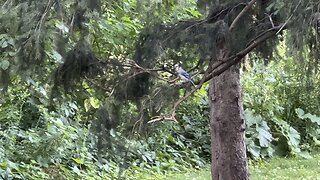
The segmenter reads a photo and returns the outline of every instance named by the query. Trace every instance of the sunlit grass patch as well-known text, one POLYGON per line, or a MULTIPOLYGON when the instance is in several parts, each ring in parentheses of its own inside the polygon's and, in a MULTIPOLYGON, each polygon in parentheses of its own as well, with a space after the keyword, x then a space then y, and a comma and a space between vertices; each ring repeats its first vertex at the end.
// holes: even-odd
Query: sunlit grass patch
MULTIPOLYGON (((276 157, 269 160, 258 162, 250 162, 250 178, 253 180, 320 180, 320 155, 315 155, 312 159, 290 158, 282 158, 276 157)), ((210 168, 207 167, 202 170, 193 170, 182 172, 169 172, 165 174, 155 173, 146 172, 138 175, 137 179, 146 180, 211 180, 210 168)))
POLYGON ((267 179, 265 180, 276 179, 282 180, 289 179, 301 179, 306 180, 308 179, 313 180, 320 179, 320 155, 318 155, 311 159, 286 158, 273 158, 272 160, 259 163, 255 163, 250 166, 251 178, 255 180, 262 180, 267 179))

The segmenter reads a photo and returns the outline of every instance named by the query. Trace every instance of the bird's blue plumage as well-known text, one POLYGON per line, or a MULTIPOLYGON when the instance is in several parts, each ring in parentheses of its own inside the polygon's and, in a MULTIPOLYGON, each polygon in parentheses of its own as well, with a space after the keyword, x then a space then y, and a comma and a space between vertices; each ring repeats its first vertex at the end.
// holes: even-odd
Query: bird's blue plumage
POLYGON ((188 79, 190 79, 190 75, 186 72, 183 72, 182 75, 188 79))
POLYGON ((192 80, 191 81, 191 77, 189 73, 188 73, 181 67, 177 64, 175 65, 175 69, 177 73, 177 74, 182 81, 186 82, 190 82, 195 86, 192 80))

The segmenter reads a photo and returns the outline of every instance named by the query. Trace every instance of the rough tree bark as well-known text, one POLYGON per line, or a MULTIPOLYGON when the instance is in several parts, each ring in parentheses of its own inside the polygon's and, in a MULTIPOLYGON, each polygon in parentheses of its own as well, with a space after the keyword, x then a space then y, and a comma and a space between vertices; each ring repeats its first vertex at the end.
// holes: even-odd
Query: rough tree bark
MULTIPOLYGON (((241 95, 240 78, 240 64, 238 64, 233 66, 220 75, 213 78, 210 82, 209 93, 211 128, 211 141, 212 163, 211 167, 212 175, 212 179, 217 180, 244 180, 249 179, 245 142, 245 125, 241 95)), ((228 54, 226 49, 222 49, 217 56, 218 58, 223 60, 228 54)))

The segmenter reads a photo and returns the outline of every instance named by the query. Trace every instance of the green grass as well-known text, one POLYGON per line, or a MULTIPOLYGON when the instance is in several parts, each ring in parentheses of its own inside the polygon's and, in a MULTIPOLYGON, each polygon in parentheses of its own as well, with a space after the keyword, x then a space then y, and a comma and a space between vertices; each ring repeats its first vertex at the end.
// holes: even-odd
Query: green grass
POLYGON ((292 159, 284 158, 274 158, 268 162, 264 162, 256 163, 250 166, 250 171, 252 175, 252 179, 257 180, 287 180, 291 179, 300 180, 320 180, 320 154, 311 159, 304 159, 290 158, 292 159))
MULTIPOLYGON (((287 158, 273 158, 270 160, 258 162, 250 163, 250 176, 252 180, 320 180, 320 155, 316 155, 311 159, 287 158)), ((164 175, 163 174, 151 173, 146 172, 137 176, 137 179, 146 180, 211 180, 210 169, 208 167, 202 170, 191 170, 184 172, 177 172, 179 173, 170 172, 164 175)))

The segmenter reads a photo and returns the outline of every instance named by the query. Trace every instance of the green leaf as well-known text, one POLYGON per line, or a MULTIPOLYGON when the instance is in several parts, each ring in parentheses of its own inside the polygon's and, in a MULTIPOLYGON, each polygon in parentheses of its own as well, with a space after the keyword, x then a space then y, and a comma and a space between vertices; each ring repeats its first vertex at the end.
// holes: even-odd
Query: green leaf
POLYGON ((8 42, 6 41, 4 41, 1 46, 1 48, 6 48, 8 46, 8 42))
POLYGON ((126 16, 125 16, 120 19, 127 22, 131 22, 131 21, 130 17, 126 16))
POLYGON ((143 160, 143 161, 147 162, 147 158, 143 155, 141 156, 143 160))
POLYGON ((308 113, 304 115, 304 117, 309 119, 312 121, 310 122, 317 123, 319 126, 320 124, 320 117, 319 117, 315 115, 313 115, 309 113, 308 113))
POLYGON ((168 137, 168 141, 172 143, 176 143, 176 142, 173 136, 169 135, 168 137))
POLYGON ((8 163, 6 162, 2 162, 1 161, 0 166, 2 169, 6 169, 8 167, 8 163))
POLYGON ((312 157, 309 152, 305 151, 303 151, 297 154, 303 158, 307 159, 311 159, 312 157))
POLYGON ((7 53, 9 54, 9 56, 13 57, 14 56, 19 52, 17 51, 11 51, 7 53))
POLYGON ((319 125, 320 125, 320 117, 319 117, 315 115, 310 114, 310 113, 305 114, 305 113, 302 109, 298 108, 296 108, 295 111, 297 115, 300 119, 307 119, 307 118, 311 120, 311 122, 316 123, 319 125))
POLYGON ((14 42, 13 38, 9 37, 11 38, 8 38, 8 44, 12 45, 13 47, 15 45, 14 42))
POLYGON ((201 15, 201 13, 199 11, 191 9, 192 10, 188 10, 188 11, 192 16, 196 17, 200 17, 201 15))
POLYGON ((251 146, 250 147, 249 145, 248 150, 254 157, 255 158, 259 158, 260 156, 260 147, 255 145, 251 146))
POLYGON ((38 163, 34 160, 30 160, 30 161, 32 164, 36 164, 38 163))
POLYGON ((69 28, 65 25, 63 23, 59 22, 60 23, 56 23, 56 27, 64 33, 68 33, 69 32, 69 28))
POLYGON ((109 132, 112 137, 115 137, 116 133, 115 135, 115 130, 113 129, 112 128, 109 132))
POLYGON ((56 51, 54 50, 52 51, 54 60, 59 63, 63 63, 62 58, 62 56, 56 51))
POLYGON ((62 127, 63 125, 63 121, 61 119, 57 119, 54 121, 56 125, 62 127))
POLYGON ((303 116, 305 114, 303 110, 300 108, 296 108, 295 111, 298 117, 302 119, 304 119, 303 116))
POLYGON ((69 106, 74 109, 77 110, 78 110, 78 108, 76 104, 71 102, 70 104, 69 102, 69 106))
POLYGON ((8 37, 8 35, 6 34, 0 34, 0 39, 4 39, 8 37))
POLYGON ((88 112, 91 106, 90 103, 89 99, 85 99, 84 102, 85 111, 88 112))
POLYGON ((256 121, 255 120, 253 112, 249 110, 245 110, 245 113, 246 125, 249 127, 254 124, 255 124, 256 121))
POLYGON ((288 131, 288 141, 289 139, 288 143, 293 146, 296 147, 299 145, 300 141, 300 136, 299 132, 298 132, 292 127, 290 127, 288 131))
POLYGON ((96 109, 100 107, 100 100, 97 99, 93 97, 90 97, 90 103, 92 107, 96 109))
POLYGON ((74 166, 72 169, 72 171, 78 175, 82 174, 80 172, 80 171, 77 166, 74 166))
POLYGON ((266 122, 264 120, 261 125, 258 129, 258 136, 259 142, 261 147, 268 147, 270 143, 272 140, 272 136, 270 132, 269 131, 270 128, 268 127, 266 122))
POLYGON ((10 66, 10 62, 7 60, 3 60, 1 63, 1 67, 3 70, 7 70, 9 67, 10 66))
POLYGON ((81 159, 73 158, 72 159, 78 164, 83 165, 84 163, 81 159))
POLYGON ((18 170, 18 168, 17 164, 9 160, 7 160, 7 163, 8 167, 12 168, 13 169, 18 170))

